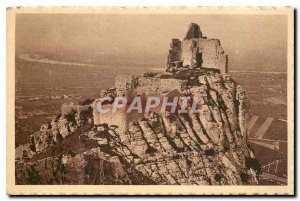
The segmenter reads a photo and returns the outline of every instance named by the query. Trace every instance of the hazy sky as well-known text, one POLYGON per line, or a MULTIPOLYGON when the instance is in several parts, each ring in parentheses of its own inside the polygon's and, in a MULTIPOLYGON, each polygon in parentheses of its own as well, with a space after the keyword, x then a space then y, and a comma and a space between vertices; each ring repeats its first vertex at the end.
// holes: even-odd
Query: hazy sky
POLYGON ((183 14, 173 15, 168 14, 162 15, 139 15, 135 14, 119 15, 108 14, 104 15, 76 14, 20 14, 17 16, 16 35, 16 45, 17 53, 34 53, 53 56, 67 61, 77 60, 94 63, 103 63, 107 64, 112 63, 128 62, 156 67, 164 67, 165 64, 171 38, 177 38, 182 39, 188 27, 189 23, 194 22, 199 24, 204 35, 210 38, 219 38, 225 51, 229 56, 229 69, 240 70, 272 70, 285 71, 287 59, 287 18, 283 16, 210 15, 187 15, 183 14))

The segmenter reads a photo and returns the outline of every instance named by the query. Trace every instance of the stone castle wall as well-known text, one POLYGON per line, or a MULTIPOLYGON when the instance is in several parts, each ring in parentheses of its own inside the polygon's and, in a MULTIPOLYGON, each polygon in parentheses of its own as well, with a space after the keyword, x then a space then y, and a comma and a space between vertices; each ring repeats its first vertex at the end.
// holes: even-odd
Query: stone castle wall
POLYGON ((168 67, 167 71, 171 71, 176 70, 183 68, 191 68, 189 69, 197 68, 201 68, 218 69, 222 73, 228 73, 228 56, 224 52, 223 48, 221 46, 220 40, 216 39, 208 39, 207 37, 203 37, 200 28, 197 24, 192 23, 189 28, 187 32, 185 37, 182 42, 177 39, 172 39, 171 48, 169 51, 168 60, 168 67), (180 44, 181 46, 180 48, 176 46, 174 48, 174 44, 180 44))
POLYGON ((200 66, 206 68, 210 68, 219 69, 221 73, 222 72, 227 73, 227 55, 224 54, 224 51, 219 40, 217 39, 212 39, 198 38, 200 39, 196 39, 184 40, 182 43, 182 56, 183 66, 185 67, 190 66, 188 67, 193 67, 196 63, 196 56, 198 53, 201 61, 200 66))
POLYGON ((157 78, 149 77, 123 76, 117 76, 116 79, 116 86, 117 96, 124 96, 130 99, 134 97, 139 95, 140 96, 144 95, 148 96, 153 95, 160 95, 170 91, 176 90, 181 91, 185 90, 187 86, 187 82, 185 80, 173 79, 169 79, 157 78))
MULTIPOLYGON (((94 105, 93 104, 93 108, 94 124, 96 125, 105 124, 117 126, 119 131, 124 133, 128 125, 128 120, 126 112, 123 108, 123 110, 118 110, 114 113, 110 112, 106 113, 99 113, 97 110, 96 105, 96 101, 94 105)), ((110 104, 103 106, 102 105, 103 109, 112 109, 112 105, 110 104)))
MULTIPOLYGON (((125 76, 116 76, 116 88, 117 96, 123 97, 127 98, 129 104, 132 99, 137 96, 141 96, 143 98, 150 96, 158 96, 161 100, 165 96, 167 96, 170 91, 178 90, 179 92, 186 90, 187 85, 185 80, 173 79, 167 79, 147 77, 125 76)), ((97 125, 106 123, 110 125, 116 125, 120 131, 125 131, 130 123, 134 120, 140 119, 144 115, 134 112, 126 113, 126 109, 118 110, 114 113, 110 112, 106 113, 98 113, 96 106, 97 99, 94 103, 93 108, 94 124, 97 125)), ((112 104, 108 104, 106 105, 102 105, 103 109, 112 109, 112 104)))

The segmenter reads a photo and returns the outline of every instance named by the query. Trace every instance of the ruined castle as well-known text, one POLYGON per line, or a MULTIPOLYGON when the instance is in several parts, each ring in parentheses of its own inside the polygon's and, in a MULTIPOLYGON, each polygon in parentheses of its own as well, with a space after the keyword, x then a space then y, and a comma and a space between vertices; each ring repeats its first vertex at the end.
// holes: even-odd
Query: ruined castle
MULTIPOLYGON (((177 39, 173 39, 169 53, 166 72, 157 73, 146 73, 140 76, 117 76, 114 87, 100 91, 100 98, 107 96, 114 98, 118 96, 130 98, 135 97, 182 95, 193 97, 206 95, 207 99, 202 106, 201 113, 186 113, 182 114, 150 112, 146 114, 128 114, 123 110, 113 113, 99 113, 94 102, 86 102, 80 105, 62 105, 62 114, 55 118, 47 125, 42 126, 40 130, 32 135, 28 146, 19 146, 16 151, 16 184, 23 184, 118 184, 205 185, 252 185, 257 184, 261 168, 247 142, 247 125, 249 101, 243 88, 227 74, 227 58, 218 40, 203 38, 199 25, 191 24, 182 42, 177 39), (28 148, 31 154, 24 154, 28 148)), ((111 107, 112 102, 105 102, 102 107, 111 107)))
MULTIPOLYGON (((228 58, 220 44, 219 39, 207 39, 207 37, 203 37, 199 25, 191 23, 182 42, 178 39, 172 39, 171 48, 168 55, 166 72, 158 73, 147 73, 141 76, 127 76, 121 75, 117 76, 115 80, 116 96, 126 97, 129 101, 130 100, 137 96, 145 97, 150 96, 168 96, 176 91, 178 95, 183 94, 187 94, 195 87, 201 85, 197 78, 198 76, 207 72, 212 72, 227 73, 228 69, 228 58)), ((117 113, 101 114, 97 112, 95 103, 93 107, 94 115, 94 121, 95 125, 106 123, 109 123, 118 126, 118 128, 124 132, 128 127, 129 123, 142 117, 142 115, 136 114, 127 114, 125 110, 118 111, 117 113)))
POLYGON ((224 54, 224 50, 221 46, 220 40, 216 39, 208 39, 207 37, 203 36, 200 28, 198 24, 191 23, 187 31, 185 36, 181 42, 179 39, 172 39, 169 52, 167 64, 167 71, 171 72, 175 70, 181 70, 185 68, 192 69, 206 68, 209 69, 218 69, 222 73, 228 73, 228 56, 224 54))

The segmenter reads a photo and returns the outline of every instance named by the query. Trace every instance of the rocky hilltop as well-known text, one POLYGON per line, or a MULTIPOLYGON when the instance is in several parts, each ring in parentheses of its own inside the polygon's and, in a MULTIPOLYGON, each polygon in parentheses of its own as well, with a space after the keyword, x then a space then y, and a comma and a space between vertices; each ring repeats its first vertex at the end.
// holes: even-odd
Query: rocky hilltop
MULTIPOLYGON (((220 41, 203 37, 199 26, 192 23, 182 43, 177 39, 173 39, 171 45, 166 72, 158 73, 146 73, 140 76, 118 76, 114 87, 100 92, 98 97, 125 97, 129 99, 138 96, 168 96, 172 94, 183 95, 192 99, 196 97, 206 97, 201 104, 201 113, 178 113, 150 111, 141 115, 134 114, 130 115, 123 111, 115 113, 103 114, 99 113, 96 106, 98 99, 88 99, 78 104, 63 104, 61 113, 48 124, 42 126, 40 130, 30 136, 30 143, 16 148, 16 184, 144 184, 185 185, 253 185, 258 183, 257 179, 261 171, 261 166, 256 159, 247 142, 247 124, 249 104, 245 91, 227 73, 227 57, 220 45, 220 41)), ((113 103, 106 103, 107 107, 113 103)))
MULTIPOLYGON (((151 112, 137 121, 130 122, 126 131, 120 131, 116 125, 102 124, 94 125, 93 106, 92 100, 85 101, 79 105, 62 105, 62 113, 50 123, 42 126, 41 130, 31 136, 31 141, 26 151, 24 147, 16 161, 16 183, 21 184, 181 184, 216 185, 233 184, 237 185, 246 184, 256 184, 259 171, 259 165, 247 143, 247 133, 246 126, 249 103, 244 90, 227 75, 223 75, 217 72, 192 70, 185 70, 172 73, 146 74, 142 77, 148 78, 175 79, 185 80, 187 84, 186 94, 193 96, 204 93, 207 97, 201 113, 173 114, 169 113, 161 114, 151 112)), ((116 95, 116 87, 101 92, 102 95, 116 95)))

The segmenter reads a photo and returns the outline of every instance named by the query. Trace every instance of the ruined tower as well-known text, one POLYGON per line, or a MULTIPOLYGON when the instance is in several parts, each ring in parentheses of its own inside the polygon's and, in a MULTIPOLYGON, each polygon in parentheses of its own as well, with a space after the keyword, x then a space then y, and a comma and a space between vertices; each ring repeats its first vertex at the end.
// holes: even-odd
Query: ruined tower
POLYGON ((228 73, 228 56, 224 52, 223 48, 221 46, 220 40, 216 39, 209 39, 203 36, 199 24, 191 23, 182 42, 178 39, 172 39, 171 47, 169 51, 167 66, 167 71, 174 71, 188 68, 191 69, 215 69, 223 73, 228 73))
POLYGON ((187 40, 196 38, 200 38, 202 37, 202 33, 200 29, 199 25, 195 24, 196 23, 191 23, 189 26, 188 30, 187 31, 184 39, 186 40, 187 38, 187 40))

